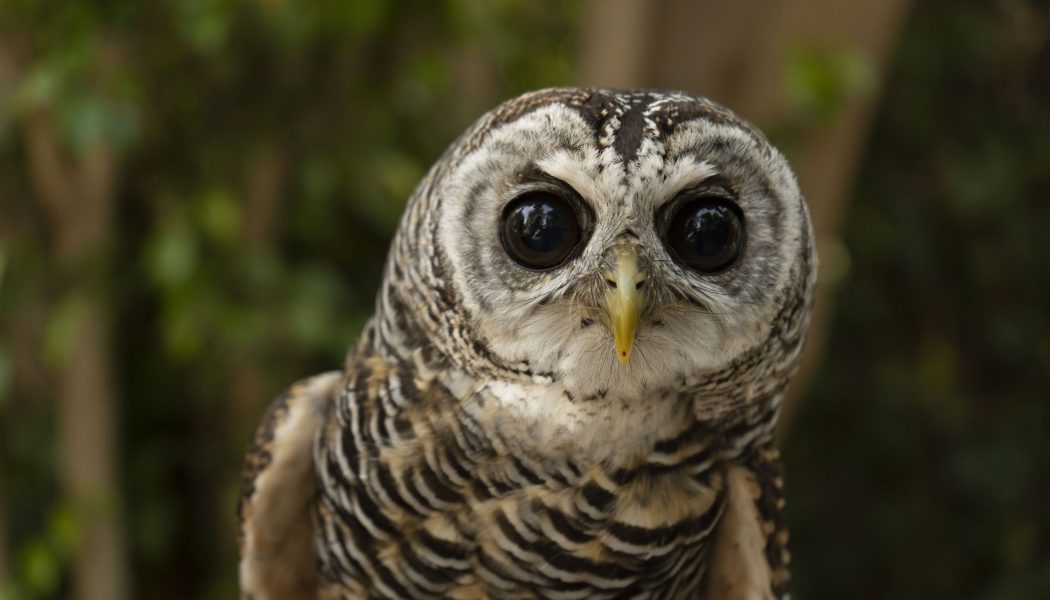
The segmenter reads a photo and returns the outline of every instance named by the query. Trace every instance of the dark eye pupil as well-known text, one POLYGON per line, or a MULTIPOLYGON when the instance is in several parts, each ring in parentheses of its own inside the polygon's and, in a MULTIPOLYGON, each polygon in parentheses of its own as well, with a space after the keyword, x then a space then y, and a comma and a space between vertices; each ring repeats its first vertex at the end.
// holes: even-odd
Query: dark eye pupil
POLYGON ((576 213, 566 200, 552 194, 539 192, 526 195, 512 202, 504 212, 501 231, 501 240, 508 255, 519 264, 529 269, 550 269, 563 263, 580 241, 580 226, 576 213))
POLYGON ((744 235, 743 221, 738 208, 727 200, 719 198, 702 198, 687 203, 678 210, 673 217, 667 233, 667 241, 679 258, 694 269, 704 272, 714 272, 722 270, 731 265, 737 258, 743 245, 744 235))

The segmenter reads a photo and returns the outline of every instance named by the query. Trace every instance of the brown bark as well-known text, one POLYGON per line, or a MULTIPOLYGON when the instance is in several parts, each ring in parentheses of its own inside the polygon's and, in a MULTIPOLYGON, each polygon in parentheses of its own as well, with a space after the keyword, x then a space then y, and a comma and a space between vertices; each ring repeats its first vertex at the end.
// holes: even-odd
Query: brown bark
MULTIPOLYGON (((243 173, 244 215, 242 237, 246 252, 258 255, 273 251, 287 172, 287 161, 283 148, 272 140, 260 143, 247 162, 243 173)), ((240 449, 246 443, 264 408, 270 400, 264 367, 256 356, 252 356, 249 348, 238 348, 234 357, 234 362, 230 377, 231 426, 232 438, 240 449)))
MULTIPOLYGON (((587 84, 622 87, 648 87, 680 89, 710 97, 764 128, 783 128, 793 117, 786 93, 786 74, 790 53, 801 46, 834 52, 845 50, 860 53, 877 82, 883 72, 911 0, 886 0, 882 2, 843 2, 839 0, 787 0, 782 2, 698 0, 590 0, 584 24, 581 80, 587 84)), ((781 420, 781 433, 790 424, 799 391, 803 391, 822 355, 834 289, 843 266, 838 230, 878 96, 878 85, 845 97, 841 106, 825 121, 801 130, 793 142, 791 158, 810 208, 822 261, 814 316, 801 369, 781 420)))
POLYGON ((73 560, 73 597, 85 600, 118 600, 128 597, 127 557, 119 486, 117 404, 111 352, 111 307, 107 282, 116 167, 114 155, 102 140, 69 157, 65 152, 48 109, 40 107, 26 116, 23 129, 35 199, 42 205, 48 217, 54 248, 54 259, 65 294, 63 304, 74 311, 75 321, 67 354, 59 367, 56 404, 60 466, 59 479, 65 496, 73 504, 80 519, 81 540, 73 560))
POLYGON ((7 509, 5 499, 5 483, 0 476, 0 590, 11 580, 10 556, 8 550, 7 509))
MULTIPOLYGON (((273 251, 279 231, 279 218, 288 170, 288 162, 284 148, 272 140, 265 140, 258 145, 246 162, 242 173, 243 215, 241 238, 246 256, 260 256, 273 251)), ((241 456, 267 404, 274 399, 277 391, 270 388, 271 381, 259 356, 248 347, 240 346, 233 349, 227 390, 229 406, 226 423, 222 428, 228 456, 241 456)), ((223 531, 235 532, 234 512, 225 493, 217 497, 216 519, 223 531)), ((235 535, 220 536, 215 548, 219 557, 236 555, 235 535)), ((217 489, 226 489, 225 482, 235 481, 240 463, 217 470, 221 481, 217 489)), ((215 415, 206 414, 198 417, 211 420, 215 415)), ((250 298, 249 302, 256 303, 259 298, 250 298)))
MULTIPOLYGON (((8 530, 7 526, 6 483, 0 471, 0 589, 11 580, 11 574, 8 530)), ((0 46, 0 115, 8 114, 11 96, 13 91, 16 87, 20 76, 14 61, 4 47, 0 46)), ((9 215, 0 210, 0 239, 10 239, 11 231, 9 215)), ((0 285, 4 284, 0 275, 0 285)), ((0 453, 0 459, 4 458, 0 453)))
POLYGON ((273 242, 276 231, 276 220, 279 213, 287 171, 286 157, 282 148, 271 140, 260 144, 247 164, 244 175, 244 186, 246 201, 244 239, 253 250, 267 250, 273 242))
POLYGON ((60 390, 58 409, 63 483, 81 518, 82 541, 73 567, 76 597, 84 600, 128 598, 126 553, 117 461, 117 406, 112 377, 110 347, 110 312, 107 298, 100 294, 86 300, 74 336, 74 344, 60 390))
POLYGON ((582 19, 580 67, 580 77, 583 84, 614 88, 632 88, 644 85, 645 74, 650 67, 650 54, 647 50, 651 35, 658 33, 652 25, 657 13, 659 1, 635 0, 589 0, 582 19))

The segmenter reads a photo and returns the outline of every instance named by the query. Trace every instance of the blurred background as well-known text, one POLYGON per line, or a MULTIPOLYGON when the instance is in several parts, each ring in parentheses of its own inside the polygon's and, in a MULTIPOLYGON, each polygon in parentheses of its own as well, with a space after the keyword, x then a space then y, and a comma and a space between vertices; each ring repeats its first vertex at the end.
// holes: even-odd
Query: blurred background
POLYGON ((439 1, 125 0, 50 3, 9 0, 0 3, 0 599, 230 598, 236 594, 235 506, 241 453, 266 403, 292 380, 338 366, 370 312, 389 238, 408 194, 446 145, 482 111, 511 96, 538 87, 579 84, 670 87, 710 96, 760 125, 795 163, 818 229, 822 266, 818 310, 804 365, 779 429, 787 467, 796 598, 1050 598, 1050 3, 1032 0, 720 1, 712 0, 439 1))

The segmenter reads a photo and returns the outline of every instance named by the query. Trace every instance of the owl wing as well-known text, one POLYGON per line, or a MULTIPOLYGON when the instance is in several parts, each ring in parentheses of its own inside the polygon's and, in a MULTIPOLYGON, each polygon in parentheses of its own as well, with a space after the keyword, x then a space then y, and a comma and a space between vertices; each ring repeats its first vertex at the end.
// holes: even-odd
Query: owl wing
POLYGON ((316 589, 316 573, 311 510, 314 493, 313 447, 315 438, 323 424, 326 411, 341 378, 341 372, 330 372, 297 382, 270 405, 248 450, 243 471, 239 515, 240 525, 239 538, 241 555, 239 574, 243 597, 259 599, 313 597, 316 589))
POLYGON ((788 564, 790 557, 787 548, 788 536, 783 515, 783 478, 778 451, 768 441, 738 463, 731 465, 726 474, 727 501, 725 509, 716 531, 710 553, 710 561, 707 582, 707 597, 722 600, 757 600, 784 598, 789 577, 788 564))

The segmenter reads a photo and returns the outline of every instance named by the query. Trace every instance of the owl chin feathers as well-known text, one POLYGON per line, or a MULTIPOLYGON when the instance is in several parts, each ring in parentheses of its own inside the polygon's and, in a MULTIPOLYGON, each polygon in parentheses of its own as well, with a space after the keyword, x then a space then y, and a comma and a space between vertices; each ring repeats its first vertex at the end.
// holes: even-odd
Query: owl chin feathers
MULTIPOLYGON (((694 419, 703 413, 715 420, 732 405, 724 402, 717 391, 710 395, 698 389, 705 373, 719 372, 767 335, 769 329, 747 323, 741 313, 725 317, 695 306, 662 312, 657 319, 651 317, 639 324, 630 358, 624 365, 617 358, 612 334, 597 321, 587 322, 567 303, 554 302, 520 323, 514 334, 496 334, 488 338, 489 348, 509 361, 526 360, 536 372, 549 373, 551 378, 531 383, 471 380, 475 389, 482 388, 482 397, 494 399, 499 411, 486 410, 483 416, 503 422, 505 433, 544 431, 542 445, 578 454, 584 453, 596 459, 634 447, 641 451, 681 429, 683 419, 694 419)), ((489 320, 508 322, 494 315, 478 320, 483 331, 489 320)))

